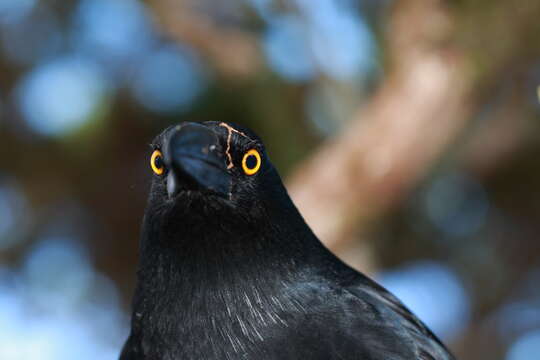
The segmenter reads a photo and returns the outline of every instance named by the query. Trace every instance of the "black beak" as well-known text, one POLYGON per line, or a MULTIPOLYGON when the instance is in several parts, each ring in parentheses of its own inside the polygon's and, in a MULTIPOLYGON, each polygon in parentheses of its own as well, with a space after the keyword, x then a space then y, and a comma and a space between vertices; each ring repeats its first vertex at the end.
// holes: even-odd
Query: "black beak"
POLYGON ((210 129, 203 125, 194 123, 187 123, 177 127, 172 131, 164 150, 164 159, 169 171, 167 178, 167 191, 171 197, 183 188, 192 188, 209 190, 225 197, 229 196, 231 181, 231 176, 227 170, 226 159, 220 148, 216 134, 210 129))

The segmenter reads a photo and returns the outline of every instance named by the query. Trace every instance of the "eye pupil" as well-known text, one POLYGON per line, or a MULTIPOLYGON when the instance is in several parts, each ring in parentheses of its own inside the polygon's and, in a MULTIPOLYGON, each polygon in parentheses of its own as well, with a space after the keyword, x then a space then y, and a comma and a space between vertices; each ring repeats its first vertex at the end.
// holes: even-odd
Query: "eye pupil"
POLYGON ((248 169, 254 169, 257 165, 258 159, 253 155, 249 155, 246 159, 246 165, 248 169))
POLYGON ((163 168, 163 160, 161 156, 157 156, 154 161, 154 165, 159 169, 163 168))

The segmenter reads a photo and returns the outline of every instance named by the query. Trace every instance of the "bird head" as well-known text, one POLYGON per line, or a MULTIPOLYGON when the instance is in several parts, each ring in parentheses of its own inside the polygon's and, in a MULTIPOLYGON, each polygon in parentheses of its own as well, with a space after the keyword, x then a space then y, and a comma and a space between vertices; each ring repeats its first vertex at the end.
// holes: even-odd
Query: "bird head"
POLYGON ((153 142, 150 163, 154 176, 149 206, 155 209, 162 215, 164 210, 172 217, 189 211, 190 218, 197 215, 207 216, 233 216, 237 214, 245 218, 260 214, 264 207, 265 200, 280 198, 275 192, 286 194, 280 179, 266 154, 262 141, 251 131, 236 125, 222 122, 206 122, 202 123, 183 123, 165 129, 153 142))

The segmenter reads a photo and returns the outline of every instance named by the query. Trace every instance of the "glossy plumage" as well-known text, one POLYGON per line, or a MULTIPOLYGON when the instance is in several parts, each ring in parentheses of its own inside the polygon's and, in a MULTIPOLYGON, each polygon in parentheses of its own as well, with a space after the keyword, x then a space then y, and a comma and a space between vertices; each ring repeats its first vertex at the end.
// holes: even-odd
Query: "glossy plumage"
POLYGON ((202 125, 185 124, 167 129, 154 140, 153 148, 164 152, 165 174, 154 177, 142 229, 137 286, 133 301, 132 329, 121 356, 121 360, 224 359, 357 359, 374 360, 453 359, 438 339, 390 293, 363 275, 344 264, 323 246, 306 224, 290 199, 259 138, 248 130, 229 124, 210 122, 202 125), (243 172, 241 162, 244 154, 253 148, 261 154, 262 163, 258 172, 251 176, 243 172), (225 178, 216 179, 221 172, 225 178))

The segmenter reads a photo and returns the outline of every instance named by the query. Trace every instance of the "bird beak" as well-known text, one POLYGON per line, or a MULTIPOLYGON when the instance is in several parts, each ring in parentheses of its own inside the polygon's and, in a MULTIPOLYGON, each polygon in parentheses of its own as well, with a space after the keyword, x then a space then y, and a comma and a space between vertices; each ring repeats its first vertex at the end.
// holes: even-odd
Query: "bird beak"
POLYGON ((174 129, 165 148, 164 159, 169 171, 167 177, 167 190, 170 197, 181 190, 182 186, 209 190, 225 197, 229 196, 231 181, 231 176, 227 170, 226 159, 219 149, 218 139, 215 133, 204 125, 193 123, 187 123, 174 129))

